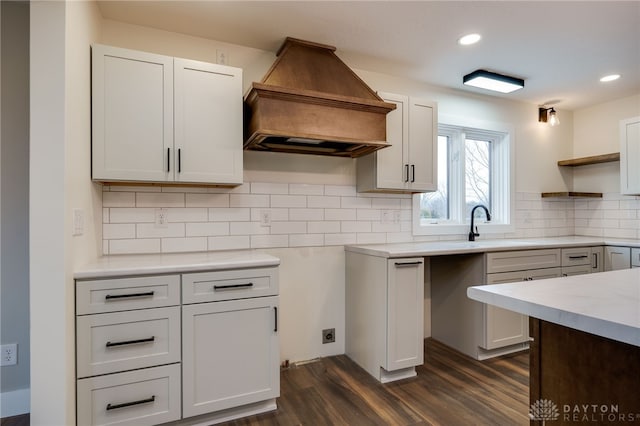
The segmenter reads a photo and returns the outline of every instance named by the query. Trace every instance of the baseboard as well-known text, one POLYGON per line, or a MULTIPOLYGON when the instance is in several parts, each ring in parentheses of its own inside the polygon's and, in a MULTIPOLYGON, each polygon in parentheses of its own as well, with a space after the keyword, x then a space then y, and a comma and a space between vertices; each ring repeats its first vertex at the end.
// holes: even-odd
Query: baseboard
POLYGON ((30 388, 25 389, 21 389, 13 391, 5 392, 0 393, 0 418, 10 417, 18 415, 25 414, 30 412, 30 388))

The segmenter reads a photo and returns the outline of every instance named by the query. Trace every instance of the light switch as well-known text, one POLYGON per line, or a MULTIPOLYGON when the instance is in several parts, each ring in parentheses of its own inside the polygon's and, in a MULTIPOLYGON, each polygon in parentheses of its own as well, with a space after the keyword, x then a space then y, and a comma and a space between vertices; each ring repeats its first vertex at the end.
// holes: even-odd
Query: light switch
POLYGON ((72 227, 73 225, 72 235, 75 236, 83 235, 84 229, 84 213, 82 209, 72 209, 72 227))

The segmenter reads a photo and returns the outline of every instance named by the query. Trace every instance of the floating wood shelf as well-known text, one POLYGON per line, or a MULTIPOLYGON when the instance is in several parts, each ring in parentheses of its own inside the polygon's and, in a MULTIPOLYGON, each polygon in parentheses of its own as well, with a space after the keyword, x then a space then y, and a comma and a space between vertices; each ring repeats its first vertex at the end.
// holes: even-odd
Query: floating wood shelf
POLYGON ((567 166, 572 167, 603 163, 619 161, 620 159, 620 152, 593 156, 557 161, 557 166, 567 166))
POLYGON ((602 198, 604 194, 600 193, 586 192, 581 192, 567 191, 565 192, 543 192, 541 195, 542 198, 602 198))

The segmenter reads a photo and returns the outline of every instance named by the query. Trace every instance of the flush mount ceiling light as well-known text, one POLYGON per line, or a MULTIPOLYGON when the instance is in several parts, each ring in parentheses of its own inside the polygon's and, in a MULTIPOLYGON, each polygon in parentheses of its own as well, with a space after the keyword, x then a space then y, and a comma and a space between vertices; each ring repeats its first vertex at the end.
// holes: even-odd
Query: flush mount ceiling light
POLYGON ((560 124, 557 114, 554 108, 552 106, 551 108, 539 107, 539 113, 538 120, 539 122, 548 123, 552 126, 556 126, 556 125, 560 124))
POLYGON ((620 75, 618 74, 610 74, 612 75, 608 75, 601 78, 600 79, 601 82, 609 82, 614 81, 620 78, 620 75))
POLYGON ((524 87, 524 80, 522 79, 496 73, 480 69, 468 74, 463 77, 463 84, 503 93, 510 93, 524 87))
POLYGON ((458 39, 458 44, 463 45, 469 45, 477 43, 481 38, 480 34, 474 33, 473 34, 469 34, 461 37, 458 39))

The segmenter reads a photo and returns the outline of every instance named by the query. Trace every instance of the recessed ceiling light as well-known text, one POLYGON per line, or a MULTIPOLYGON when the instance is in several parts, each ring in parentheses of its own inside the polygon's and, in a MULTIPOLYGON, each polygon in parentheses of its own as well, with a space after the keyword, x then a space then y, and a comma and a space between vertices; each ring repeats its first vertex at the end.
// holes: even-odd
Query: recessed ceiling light
POLYGON ((476 33, 472 33, 474 34, 469 34, 462 37, 458 39, 458 44, 463 45, 469 45, 477 43, 481 38, 481 36, 476 33))
POLYGON ((616 80, 620 78, 620 75, 618 74, 613 74, 602 77, 600 80, 602 82, 608 82, 616 80))

